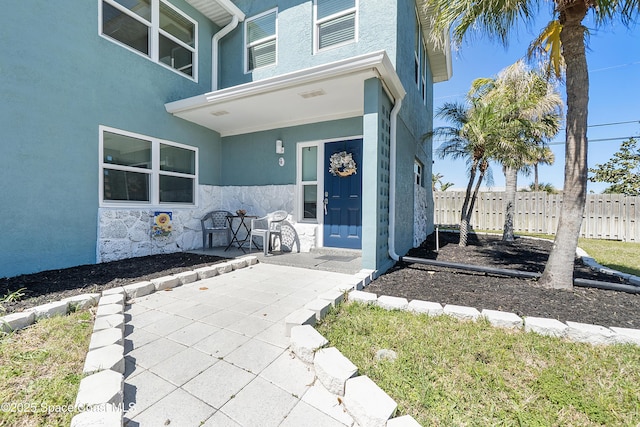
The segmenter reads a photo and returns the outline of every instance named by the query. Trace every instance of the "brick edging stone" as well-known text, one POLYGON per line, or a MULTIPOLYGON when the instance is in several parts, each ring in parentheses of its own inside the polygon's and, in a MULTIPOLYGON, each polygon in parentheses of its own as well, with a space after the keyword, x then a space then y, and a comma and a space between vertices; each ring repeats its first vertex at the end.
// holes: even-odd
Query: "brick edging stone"
MULTIPOLYGON (((366 376, 359 376, 357 367, 337 349, 333 347, 325 348, 329 341, 312 326, 327 313, 323 310, 317 319, 312 310, 305 310, 309 312, 307 318, 314 321, 301 321, 302 317, 297 312, 285 319, 286 328, 290 333, 290 350, 315 373, 315 378, 336 398, 331 401, 338 401, 345 411, 362 427, 393 425, 410 427, 420 425, 413 417, 407 415, 393 418, 397 405, 391 398, 366 376)), ((318 297, 323 303, 317 301, 308 305, 321 307, 339 304, 344 299, 338 297, 337 293, 347 294, 347 301, 370 305, 376 305, 387 310, 399 310, 432 316, 447 315, 468 321, 477 321, 483 318, 487 319, 493 326, 535 332, 540 334, 565 338, 572 341, 603 345, 618 343, 640 345, 640 329, 635 329, 612 327, 608 328, 601 326, 568 321, 564 323, 554 319, 527 317, 522 318, 514 313, 452 305, 443 305, 433 302, 417 300, 408 301, 404 298, 385 296, 378 297, 373 293, 362 291, 366 281, 358 278, 358 283, 349 288, 341 285, 333 292, 326 292, 318 297)), ((332 408, 317 408, 330 416, 332 408)))
POLYGON ((124 310, 126 301, 214 276, 256 264, 258 260, 256 256, 247 256, 227 262, 210 265, 211 266, 123 286, 104 291, 99 299, 96 319, 89 349, 85 361, 84 373, 90 375, 82 379, 76 401, 76 407, 82 412, 72 418, 71 427, 86 427, 98 425, 106 427, 116 426, 122 427, 125 410, 124 403, 124 372, 125 368, 124 349, 124 310))
POLYGON ((180 286, 198 280, 256 264, 258 260, 256 256, 247 256, 224 263, 214 264, 215 274, 201 274, 191 271, 105 290, 102 294, 96 293, 74 296, 28 309, 23 312, 9 314, 0 318, 0 332, 10 333, 29 326, 38 320, 56 315, 66 315, 73 311, 96 307, 96 317, 83 372, 86 376, 81 381, 75 404, 76 410, 80 411, 71 421, 71 427, 105 426, 123 426, 124 409, 124 310, 126 301, 162 290, 180 286))

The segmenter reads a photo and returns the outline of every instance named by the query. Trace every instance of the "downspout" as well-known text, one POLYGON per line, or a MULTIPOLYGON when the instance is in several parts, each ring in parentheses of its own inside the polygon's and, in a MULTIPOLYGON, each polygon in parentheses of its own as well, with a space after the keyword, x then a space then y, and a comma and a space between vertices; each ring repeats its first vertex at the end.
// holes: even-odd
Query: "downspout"
POLYGON ((236 14, 234 14, 231 21, 224 27, 219 31, 212 36, 212 83, 211 81, 212 88, 211 92, 218 90, 218 67, 219 59, 218 61, 219 43, 220 39, 221 39, 235 29, 240 21, 240 17, 236 14))
POLYGON ((390 114, 390 157, 389 198, 389 227, 388 248, 389 256, 395 261, 399 261, 400 257, 395 250, 395 233, 396 211, 396 164, 397 132, 397 119, 402 103, 402 98, 398 98, 390 114))

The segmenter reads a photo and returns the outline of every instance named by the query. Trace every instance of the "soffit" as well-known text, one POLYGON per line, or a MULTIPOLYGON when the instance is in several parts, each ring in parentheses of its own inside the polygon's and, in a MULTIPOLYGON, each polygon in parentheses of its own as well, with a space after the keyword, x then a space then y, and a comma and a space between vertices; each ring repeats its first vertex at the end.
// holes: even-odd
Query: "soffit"
POLYGON ((244 14, 229 0, 186 0, 187 2, 210 20, 220 27, 227 25, 232 19, 235 14, 242 21, 244 18, 244 14))
POLYGON ((443 46, 437 46, 431 39, 430 33, 432 30, 431 13, 422 6, 417 6, 418 14, 423 31, 423 36, 427 49, 434 83, 445 81, 450 79, 452 75, 452 67, 451 50, 448 32, 443 35, 443 46))
POLYGON ((405 96, 405 92, 391 63, 384 51, 319 66, 272 78, 240 85, 165 104, 168 113, 216 131, 223 136, 228 136, 298 125, 359 116, 363 115, 364 99, 364 81, 371 78, 380 78, 387 91, 394 101, 405 96))

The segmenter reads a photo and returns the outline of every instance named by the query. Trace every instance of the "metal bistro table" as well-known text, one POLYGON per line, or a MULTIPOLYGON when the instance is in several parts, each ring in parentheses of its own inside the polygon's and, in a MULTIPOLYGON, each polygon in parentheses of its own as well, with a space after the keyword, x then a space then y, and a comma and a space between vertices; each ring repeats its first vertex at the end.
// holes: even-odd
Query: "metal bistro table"
POLYGON ((226 217, 231 233, 232 237, 228 245, 225 249, 226 252, 234 243, 245 253, 247 252, 243 247, 247 242, 251 236, 250 220, 258 217, 257 216, 243 215, 227 215, 226 217), (243 228, 246 233, 244 236, 241 231, 243 228), (234 227, 234 223, 237 223, 237 227, 234 227), (247 224, 247 220, 249 221, 247 224))

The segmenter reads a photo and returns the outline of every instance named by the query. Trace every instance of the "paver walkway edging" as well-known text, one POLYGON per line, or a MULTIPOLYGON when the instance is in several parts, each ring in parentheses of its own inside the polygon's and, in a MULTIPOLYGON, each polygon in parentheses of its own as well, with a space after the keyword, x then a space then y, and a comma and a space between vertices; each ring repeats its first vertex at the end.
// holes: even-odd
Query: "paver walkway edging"
MULTIPOLYGON (((290 348, 295 355, 313 369, 316 377, 329 391, 333 390, 334 400, 340 402, 344 409, 361 427, 393 425, 419 425, 415 419, 408 415, 392 418, 396 410, 395 402, 382 390, 365 376, 357 387, 352 387, 349 396, 337 389, 347 390, 349 382, 360 377, 355 366, 349 362, 356 369, 351 374, 344 359, 349 360, 334 347, 326 348, 329 341, 310 325, 306 324, 291 326, 290 348), (333 364, 334 372, 339 372, 333 376, 324 371, 318 376, 317 365, 318 353, 322 358, 321 364, 333 364), (327 363, 327 350, 331 353, 332 360, 327 363), (379 417, 372 416, 373 413, 382 413, 379 417), (387 410, 378 411, 381 407, 387 410), (371 396, 379 396, 372 400, 371 396), (370 408, 366 404, 373 404, 370 408)), ((640 345, 640 329, 634 329, 611 327, 611 328, 568 321, 564 323, 551 319, 528 317, 522 318, 513 313, 485 309, 480 311, 472 307, 449 305, 443 306, 439 303, 417 300, 408 301, 403 298, 384 296, 377 297, 374 293, 362 291, 355 287, 347 293, 347 301, 368 305, 377 305, 383 309, 405 311, 432 316, 447 315, 468 321, 477 321, 482 318, 487 319, 493 326, 531 331, 546 335, 558 336, 573 341, 590 343, 596 345, 620 343, 640 345)), ((326 294, 326 300, 334 302, 335 295, 326 294)), ((332 408, 328 407, 323 411, 328 414, 332 408)))
MULTIPOLYGON (((125 363, 123 341, 124 343, 124 305, 126 300, 166 290, 209 277, 209 274, 200 274, 199 270, 186 272, 149 281, 136 283, 103 291, 102 296, 93 294, 98 306, 89 350, 85 359, 84 373, 90 375, 82 379, 76 401, 76 408, 81 412, 72 419, 71 427, 86 427, 98 425, 106 427, 122 427, 125 409, 124 404, 124 371, 125 363)), ((232 271, 229 267, 242 268, 258 263, 257 256, 245 256, 232 263, 225 263, 223 268, 218 269, 215 264, 203 269, 221 274, 232 271)))
MULTIPOLYGON (((300 317, 285 319, 287 328, 290 333, 290 348, 297 358, 304 362, 314 374, 315 378, 333 398, 327 399, 325 408, 320 404, 315 408, 329 415, 335 411, 335 401, 361 427, 383 427, 393 420, 397 420, 396 426, 405 426, 419 425, 415 419, 408 415, 393 419, 397 406, 396 402, 369 378, 358 374, 358 368, 335 347, 325 348, 329 341, 317 331, 310 322, 303 322, 300 317)), ((335 291, 322 293, 316 301, 310 302, 307 306, 321 307, 334 306, 343 302, 345 294, 351 302, 359 299, 364 304, 379 301, 375 294, 360 291, 371 282, 374 272, 370 270, 363 270, 355 276, 359 281, 351 287, 339 286, 335 291)), ((398 306, 408 309, 408 304, 405 300, 393 297, 386 297, 381 300, 388 309, 398 306)), ((326 316, 328 309, 315 311, 314 320, 320 320, 326 316)))

